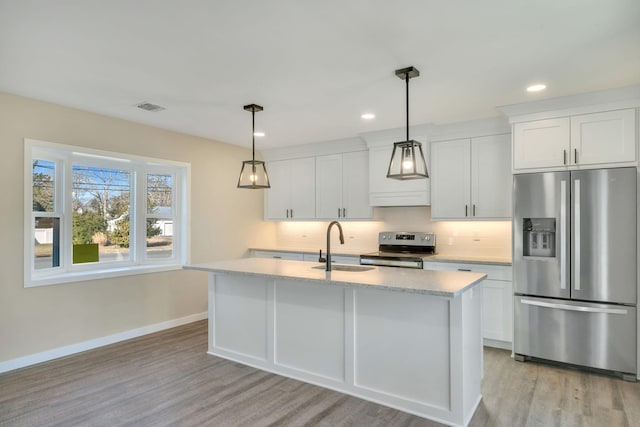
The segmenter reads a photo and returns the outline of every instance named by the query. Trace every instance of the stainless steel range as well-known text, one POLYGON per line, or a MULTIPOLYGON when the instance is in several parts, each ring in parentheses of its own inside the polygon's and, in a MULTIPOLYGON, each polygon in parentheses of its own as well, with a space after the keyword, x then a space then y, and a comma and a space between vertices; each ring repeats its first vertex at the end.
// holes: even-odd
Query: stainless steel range
POLYGON ((436 250, 436 237, 434 233, 414 232, 380 232, 378 240, 379 246, 379 251, 372 253, 360 255, 360 264, 364 265, 385 266, 399 267, 423 269, 423 258, 426 256, 434 255, 436 250))

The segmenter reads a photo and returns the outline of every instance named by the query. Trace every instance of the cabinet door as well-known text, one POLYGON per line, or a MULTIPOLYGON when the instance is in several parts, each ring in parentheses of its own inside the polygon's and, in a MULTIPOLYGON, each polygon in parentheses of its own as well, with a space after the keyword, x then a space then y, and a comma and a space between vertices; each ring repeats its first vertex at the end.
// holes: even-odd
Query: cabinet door
POLYGON ((290 181, 291 195, 290 214, 293 219, 311 219, 315 218, 315 157, 309 157, 290 160, 291 169, 290 181))
POLYGON ((636 158, 635 127, 635 109, 630 109, 583 115, 571 117, 571 165, 584 165, 627 162, 635 162, 636 158))
MULTIPOLYGON (((389 179, 387 174, 393 148, 393 142, 388 145, 372 147, 369 150, 369 200, 371 206, 422 206, 430 204, 429 189, 430 184, 429 179, 403 180, 389 179)), ((423 144, 423 149, 425 154, 429 152, 427 144, 423 144)), ((429 159, 426 159, 428 168, 429 159)))
POLYGON ((511 154, 511 143, 509 134, 504 134, 473 138, 471 144, 471 203, 470 214, 476 218, 511 218, 512 177, 510 164, 511 154))
POLYGON ((511 282, 485 279, 483 283, 483 338, 507 342, 512 342, 513 324, 513 299, 511 282))
POLYGON ((342 197, 344 210, 343 217, 349 219, 370 219, 372 216, 372 209, 369 203, 369 156, 367 151, 344 153, 342 159, 342 197))
POLYGON ((291 172, 290 161, 285 160, 281 161, 275 161, 267 163, 267 170, 269 177, 271 188, 264 190, 265 206, 265 211, 264 215, 265 219, 275 220, 288 218, 288 212, 290 208, 291 194, 291 179, 290 181, 291 172))
POLYGON ((343 166, 342 154, 316 156, 316 217, 330 219, 337 218, 342 216, 343 202, 342 186, 343 178, 342 174, 343 166))
POLYGON ((531 169, 555 167, 562 167, 568 164, 570 152, 570 120, 567 116, 562 118, 516 123, 513 128, 513 166, 514 170, 523 169, 531 169))
POLYGON ((483 338, 488 340, 485 345, 507 348, 512 341, 513 331, 513 298, 512 271, 511 267, 504 266, 477 264, 469 264, 426 261, 424 265, 424 270, 462 271, 466 271, 487 274, 487 278, 482 282, 483 292, 483 338))
POLYGON ((432 171, 432 219, 453 219, 470 217, 472 213, 470 203, 470 185, 471 156, 469 139, 463 139, 450 141, 437 142, 431 143, 432 171))

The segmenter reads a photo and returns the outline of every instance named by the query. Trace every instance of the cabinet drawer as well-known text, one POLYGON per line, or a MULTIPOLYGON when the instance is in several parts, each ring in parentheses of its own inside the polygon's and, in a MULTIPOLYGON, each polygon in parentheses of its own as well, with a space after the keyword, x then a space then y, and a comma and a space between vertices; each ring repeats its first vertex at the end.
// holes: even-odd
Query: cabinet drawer
POLYGON ((468 263, 457 263, 424 261, 424 269, 450 271, 469 271, 478 273, 487 274, 487 279, 495 280, 512 281, 512 267, 510 266, 484 264, 468 263))
MULTIPOLYGON (((359 265, 359 256, 337 255, 332 255, 332 264, 346 264, 359 265)), ((305 253, 304 256, 304 261, 314 262, 318 262, 319 254, 317 253, 313 254, 305 253)), ((322 256, 326 258, 326 253, 323 249, 322 256)))
POLYGON ((270 258, 292 260, 299 261, 303 261, 303 254, 295 252, 270 251, 256 251, 252 251, 252 256, 258 258, 270 258))

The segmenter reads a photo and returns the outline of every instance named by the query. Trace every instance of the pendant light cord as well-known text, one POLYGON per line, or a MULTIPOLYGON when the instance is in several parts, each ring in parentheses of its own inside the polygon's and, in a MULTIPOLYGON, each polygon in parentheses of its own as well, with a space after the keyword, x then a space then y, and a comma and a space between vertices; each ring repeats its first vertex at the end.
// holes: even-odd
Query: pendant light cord
POLYGON ((409 141, 409 73, 407 72, 405 76, 406 86, 406 141, 409 141))
POLYGON ((255 109, 252 109, 252 160, 254 163, 255 166, 255 109))

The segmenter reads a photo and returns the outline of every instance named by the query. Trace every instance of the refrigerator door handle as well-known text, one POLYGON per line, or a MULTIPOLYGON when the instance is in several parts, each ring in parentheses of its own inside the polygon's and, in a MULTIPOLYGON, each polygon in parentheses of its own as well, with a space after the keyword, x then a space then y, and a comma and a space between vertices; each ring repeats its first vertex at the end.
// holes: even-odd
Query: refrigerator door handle
POLYGON ((592 307, 584 306, 580 306, 565 304, 546 302, 521 298, 521 303, 524 304, 535 306, 573 311, 595 313, 627 315, 629 311, 625 309, 592 307))
POLYGON ((561 180, 560 185, 560 277, 560 289, 567 289, 566 281, 567 273, 566 275, 567 252, 566 231, 567 223, 567 205, 566 201, 567 189, 566 187, 567 183, 565 180, 561 180))
POLYGON ((581 255, 580 250, 580 238, 581 216, 580 207, 581 203, 580 198, 580 180, 575 178, 574 197, 574 241, 575 247, 573 253, 575 270, 573 275, 574 279, 574 288, 578 291, 581 289, 580 264, 581 255))

